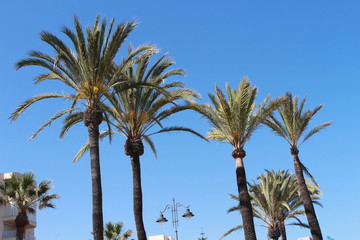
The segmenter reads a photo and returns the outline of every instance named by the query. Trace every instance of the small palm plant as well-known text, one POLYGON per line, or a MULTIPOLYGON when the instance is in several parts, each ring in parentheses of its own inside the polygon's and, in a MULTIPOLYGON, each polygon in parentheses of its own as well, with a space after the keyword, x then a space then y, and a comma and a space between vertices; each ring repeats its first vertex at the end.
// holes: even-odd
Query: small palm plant
POLYGON ((107 223, 106 223, 104 231, 104 236, 106 240, 127 240, 132 234, 132 230, 127 230, 124 234, 123 231, 124 226, 122 222, 112 223, 113 222, 109 222, 107 223))
MULTIPOLYGON (((143 210, 140 156, 144 155, 144 147, 143 142, 146 142, 157 157, 155 146, 151 138, 152 135, 162 133, 176 131, 184 131, 192 133, 202 138, 201 135, 189 128, 176 126, 166 127, 163 126, 163 121, 167 119, 176 113, 189 109, 189 104, 192 103, 194 98, 198 97, 197 93, 189 89, 184 88, 184 83, 177 81, 167 83, 168 79, 173 76, 183 76, 185 72, 181 69, 168 69, 176 63, 170 58, 165 55, 156 60, 153 65, 149 65, 151 57, 150 55, 145 58, 143 58, 136 64, 128 69, 126 73, 126 78, 132 83, 138 87, 129 88, 124 91, 116 87, 108 97, 110 104, 102 108, 107 109, 106 113, 109 117, 112 127, 116 129, 116 132, 106 131, 101 134, 101 138, 105 137, 115 132, 126 137, 124 149, 126 155, 130 157, 132 167, 133 181, 133 203, 136 228, 138 240, 147 240, 146 233, 143 221, 143 210)), ((89 150, 89 144, 85 144, 79 152, 74 161, 77 161, 85 152, 89 150)))
MULTIPOLYGON (((295 225, 303 227, 309 227, 300 220, 299 216, 305 215, 305 211, 303 209, 299 209, 302 205, 302 203, 299 192, 296 176, 289 173, 289 171, 280 170, 277 172, 266 170, 266 174, 263 174, 258 177, 259 183, 253 181, 253 184, 249 183, 249 189, 255 217, 261 220, 266 225, 260 225, 268 228, 268 238, 277 240, 281 236, 283 240, 286 240, 285 220, 293 219, 296 220, 288 225, 295 225)), ((309 188, 312 189, 311 194, 312 201, 317 204, 321 205, 318 201, 320 194, 319 188, 314 184, 307 183, 309 188)), ((225 237, 234 231, 242 228, 242 226, 238 226, 231 229, 221 237, 225 237)), ((229 209, 228 212, 239 211, 239 205, 238 205, 229 209)), ((235 200, 239 201, 238 197, 231 194, 230 197, 235 200)))
POLYGON ((278 104, 278 100, 270 101, 268 96, 258 107, 255 102, 257 94, 257 88, 252 86, 247 78, 243 78, 237 89, 232 89, 226 83, 226 97, 219 87, 216 87, 216 94, 209 94, 212 105, 207 104, 195 107, 193 109, 203 115, 211 124, 212 128, 208 134, 207 138, 221 142, 225 142, 231 144, 233 148, 232 156, 236 162, 236 176, 238 189, 238 193, 240 197, 240 210, 243 221, 245 240, 255 240, 256 236, 253 218, 253 212, 250 197, 248 192, 244 161, 246 154, 244 147, 255 131, 270 112, 274 110, 278 104))
POLYGON ((15 220, 16 228, 16 240, 24 240, 25 229, 29 223, 28 213, 35 213, 37 206, 40 210, 46 208, 53 208, 55 207, 51 201, 59 198, 59 195, 53 194, 49 194, 49 192, 52 188, 51 181, 44 180, 37 186, 35 176, 33 173, 29 172, 19 176, 15 175, 17 174, 12 173, 10 178, 4 180, 4 184, 0 184, 0 205, 12 204, 14 206, 18 209, 18 213, 15 220))
POLYGON ((307 169, 300 160, 299 155, 299 146, 315 134, 321 130, 332 124, 332 122, 326 122, 309 130, 308 129, 310 123, 314 116, 322 107, 322 105, 317 106, 314 110, 304 110, 305 98, 299 103, 298 97, 293 97, 291 93, 287 93, 284 100, 278 109, 280 119, 276 118, 273 113, 269 115, 264 122, 271 129, 278 135, 284 138, 290 144, 290 152, 293 158, 293 161, 300 193, 306 214, 312 237, 315 240, 321 240, 323 239, 319 223, 314 208, 309 190, 307 187, 303 172, 308 173, 314 182, 315 181, 307 169))

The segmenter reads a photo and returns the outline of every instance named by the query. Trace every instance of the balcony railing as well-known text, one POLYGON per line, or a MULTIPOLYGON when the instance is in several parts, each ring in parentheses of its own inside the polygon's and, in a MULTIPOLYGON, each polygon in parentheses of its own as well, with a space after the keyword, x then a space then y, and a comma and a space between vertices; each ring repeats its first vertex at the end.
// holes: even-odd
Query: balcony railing
MULTIPOLYGON (((3 217, 9 217, 14 216, 16 217, 18 213, 18 208, 12 205, 6 205, 3 209, 3 217)), ((34 214, 27 213, 27 214, 29 221, 37 222, 36 221, 36 213, 34 214)))
MULTIPOLYGON (((4 240, 8 238, 16 238, 16 230, 6 230, 8 231, 4 231, 3 234, 3 238, 4 240)), ((24 235, 24 240, 36 240, 36 238, 34 236, 27 234, 24 235)))
POLYGON ((3 234, 3 238, 11 238, 16 237, 16 231, 14 230, 7 230, 9 231, 4 231, 3 234))

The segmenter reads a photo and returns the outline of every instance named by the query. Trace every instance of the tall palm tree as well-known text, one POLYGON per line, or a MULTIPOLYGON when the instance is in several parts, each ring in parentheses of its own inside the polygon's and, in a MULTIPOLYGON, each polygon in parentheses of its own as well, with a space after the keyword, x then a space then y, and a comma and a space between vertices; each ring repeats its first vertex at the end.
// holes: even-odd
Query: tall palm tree
POLYGON ((132 234, 132 230, 127 230, 124 234, 123 231, 123 223, 121 222, 115 223, 109 222, 105 224, 104 235, 106 240, 127 240, 132 234))
POLYGON ((16 240, 23 240, 25 233, 25 229, 29 223, 28 213, 35 213, 37 206, 40 210, 46 208, 53 208, 55 207, 51 201, 60 197, 55 194, 49 194, 49 192, 52 188, 51 181, 44 180, 37 186, 35 176, 33 173, 29 172, 19 176, 15 175, 17 174, 12 173, 10 178, 4 180, 4 184, 0 184, 0 205, 12 204, 14 206, 18 209, 18 213, 15 220, 16 228, 16 240))
MULTIPOLYGON (((128 69, 127 73, 127 79, 135 85, 146 85, 150 87, 138 87, 130 88, 125 91, 121 90, 118 86, 114 87, 114 91, 108 97, 111 107, 108 107, 106 112, 109 116, 111 120, 111 124, 115 127, 118 133, 125 136, 126 140, 124 148, 126 155, 130 157, 132 167, 133 183, 133 203, 136 228, 138 240, 147 240, 146 233, 143 221, 143 208, 141 178, 140 156, 144 154, 144 149, 143 140, 148 144, 157 157, 155 146, 150 137, 155 134, 174 131, 185 131, 190 132, 200 137, 201 135, 189 128, 176 126, 164 127, 161 122, 176 113, 188 109, 188 103, 192 102, 194 97, 198 97, 197 93, 189 89, 184 88, 184 83, 177 81, 166 83, 171 76, 183 76, 185 72, 181 69, 177 69, 167 70, 174 65, 174 61, 165 55, 161 57, 151 66, 149 64, 151 56, 144 57, 136 64, 128 69)), ((75 160, 76 162, 88 149, 87 143, 79 152, 75 160)), ((101 137, 104 137, 112 133, 111 131, 105 131, 101 137)), ((72 124, 70 118, 68 124, 72 124)))
MULTIPOLYGON (((291 175, 288 171, 280 170, 277 172, 266 170, 266 174, 263 174, 258 177, 259 183, 253 181, 253 185, 249 183, 249 189, 254 212, 254 216, 264 222, 266 227, 268 228, 268 237, 272 239, 277 239, 281 236, 283 240, 286 240, 285 220, 294 219, 297 221, 289 224, 290 225, 295 225, 303 227, 309 227, 299 219, 299 215, 305 215, 304 210, 298 208, 303 205, 298 190, 297 180, 295 175, 291 175)), ((312 189, 311 193, 311 197, 314 203, 321 205, 318 201, 320 193, 319 188, 313 184, 307 183, 310 189, 312 189)), ((242 226, 238 226, 231 229, 222 236, 223 238, 236 230, 242 228, 242 226)), ((238 205, 229 209, 228 212, 239 211, 239 205, 238 205)), ((238 196, 232 195, 231 193, 230 197, 238 202, 239 200, 238 196)))
POLYGON ((74 93, 68 94, 48 93, 42 94, 32 97, 17 107, 10 117, 12 121, 16 120, 20 114, 33 104, 44 99, 55 98, 63 98, 72 102, 70 107, 57 113, 40 127, 29 139, 33 139, 38 133, 55 120, 69 113, 74 113, 81 118, 88 130, 88 137, 90 145, 90 158, 92 183, 93 221, 93 231, 95 240, 103 240, 103 223, 101 178, 99 148, 99 126, 103 120, 103 111, 100 107, 103 98, 114 85, 120 84, 119 80, 124 70, 136 60, 137 54, 153 47, 147 46, 140 47, 127 57, 129 58, 123 60, 121 67, 114 68, 115 64, 114 61, 120 48, 127 37, 135 27, 135 22, 122 23, 116 26, 114 33, 113 31, 114 20, 112 20, 108 28, 105 20, 100 22, 100 18, 96 17, 94 25, 86 29, 85 34, 76 16, 75 15, 74 20, 75 32, 67 27, 63 27, 61 32, 65 34, 73 45, 73 48, 69 47, 60 39, 56 36, 50 33, 45 31, 41 33, 41 40, 50 45, 55 51, 55 57, 38 51, 31 51, 28 58, 19 61, 16 64, 17 69, 27 66, 40 66, 49 72, 36 76, 35 84, 48 80, 58 80, 67 86, 74 93))
POLYGON ((304 107, 306 99, 304 98, 299 105, 297 96, 293 98, 292 93, 286 93, 285 100, 278 109, 278 112, 280 116, 280 121, 272 114, 263 122, 274 131, 278 135, 284 138, 290 145, 290 151, 293 158, 296 175, 300 193, 311 232, 313 240, 321 240, 323 239, 320 227, 311 198, 310 194, 305 181, 303 171, 308 172, 302 163, 299 158, 299 147, 302 143, 321 130, 333 123, 331 122, 326 122, 309 130, 308 129, 310 122, 315 114, 322 108, 322 105, 317 106, 314 110, 308 110, 304 111, 304 107))
POLYGON ((216 85, 216 95, 209 94, 212 104, 195 107, 194 109, 200 113, 209 120, 213 128, 208 134, 207 138, 231 144, 233 147, 232 157, 236 160, 236 175, 240 205, 240 209, 244 228, 245 240, 255 240, 256 236, 253 219, 253 213, 249 193, 248 193, 246 176, 244 164, 244 159, 246 155, 244 148, 246 143, 263 120, 277 105, 277 101, 271 101, 269 104, 269 96, 257 107, 255 101, 257 93, 257 88, 252 86, 246 77, 240 83, 237 89, 231 89, 227 83, 226 86, 227 99, 221 90, 216 85))

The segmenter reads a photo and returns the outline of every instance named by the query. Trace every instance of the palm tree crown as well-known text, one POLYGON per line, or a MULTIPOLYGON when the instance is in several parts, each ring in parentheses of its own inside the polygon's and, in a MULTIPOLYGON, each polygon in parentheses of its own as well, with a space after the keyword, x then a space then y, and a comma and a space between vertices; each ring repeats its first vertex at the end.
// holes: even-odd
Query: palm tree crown
POLYGON ((184 127, 163 127, 161 122, 177 112, 185 110, 187 106, 178 101, 187 103, 192 102, 194 97, 198 97, 197 93, 189 89, 184 88, 184 83, 177 81, 167 83, 166 80, 172 76, 180 76, 184 75, 183 69, 177 69, 167 70, 176 62, 164 55, 157 60, 150 68, 149 66, 150 56, 141 60, 135 67, 131 67, 127 72, 128 78, 137 83, 142 84, 148 84, 155 87, 130 88, 124 92, 118 91, 118 87, 115 87, 115 91, 109 99, 113 109, 109 111, 116 129, 124 135, 128 140, 126 144, 126 155, 132 155, 133 151, 137 152, 137 147, 131 145, 141 139, 147 142, 156 155, 156 151, 153 143, 149 136, 159 133, 173 131, 188 131, 201 136, 196 132, 184 127), (155 126, 159 126, 160 130, 149 133, 155 126))
POLYGON ((132 234, 132 230, 127 230, 124 234, 123 232, 123 228, 124 226, 122 222, 115 223, 109 222, 107 223, 106 223, 104 231, 104 236, 106 240, 125 240, 129 238, 132 234))
POLYGON ((271 102, 271 105, 267 109, 266 106, 269 101, 269 96, 257 107, 255 101, 257 94, 257 88, 252 86, 246 77, 239 84, 238 89, 231 89, 227 83, 226 86, 227 99, 219 87, 216 86, 216 95, 210 93, 209 96, 213 106, 205 105, 201 113, 209 120, 213 127, 206 138, 229 143, 236 149, 243 149, 247 141, 258 127, 261 122, 267 115, 272 108, 275 102, 271 102))
POLYGON ((56 194, 48 194, 52 188, 51 181, 47 180, 42 181, 38 186, 36 183, 35 175, 31 172, 22 174, 20 177, 13 173, 10 178, 4 180, 4 184, 0 184, 0 204, 11 204, 17 207, 21 211, 26 211, 34 214, 37 206, 40 210, 44 208, 55 208, 51 201, 60 197, 56 194))
MULTIPOLYGON (((122 45, 127 37, 135 27, 137 25, 132 21, 125 24, 119 24, 112 35, 114 21, 113 19, 107 29, 105 19, 101 23, 99 16, 96 19, 93 27, 88 27, 85 35, 76 15, 74 21, 75 33, 67 27, 63 27, 61 31, 70 39, 73 45, 73 49, 69 47, 60 39, 56 36, 44 30, 41 34, 41 40, 48 44, 55 50, 56 56, 54 57, 38 51, 32 51, 28 54, 31 56, 16 63, 17 69, 27 66, 39 66, 48 70, 48 73, 41 74, 35 77, 35 85, 46 80, 57 80, 74 90, 74 94, 58 93, 47 93, 38 95, 30 98, 23 103, 11 114, 10 119, 14 121, 29 107, 33 104, 41 100, 52 98, 61 98, 72 101, 71 107, 57 113, 40 127, 29 139, 33 139, 36 135, 53 121, 61 117, 66 114, 82 109, 82 105, 86 107, 85 111, 93 111, 97 117, 97 123, 102 119, 100 105, 104 97, 113 86, 122 84, 119 80, 126 69, 138 60, 138 54, 147 51, 151 52, 155 47, 148 45, 142 46, 132 52, 127 59, 124 58, 120 67, 115 68, 115 58, 122 45)), ((80 113, 83 118, 85 125, 90 125, 91 116, 84 116, 84 110, 80 113)))
POLYGON ((299 103, 298 97, 293 97, 291 93, 287 93, 282 103, 278 109, 278 112, 281 118, 280 122, 272 113, 266 118, 265 123, 268 126, 278 135, 284 138, 290 145, 292 147, 298 148, 302 143, 321 130, 332 124, 332 122, 326 122, 309 130, 308 129, 310 123, 314 115, 321 109, 323 105, 319 105, 313 110, 304 110, 304 106, 306 101, 306 97, 299 103))
MULTIPOLYGON (((182 76, 186 73, 181 69, 175 69, 167 70, 176 63, 170 58, 165 55, 161 56, 152 66, 149 66, 151 57, 156 53, 155 52, 143 57, 135 64, 128 69, 123 77, 127 79, 127 83, 121 86, 115 86, 112 92, 107 95, 109 102, 101 105, 105 112, 110 124, 108 130, 101 133, 101 138, 114 134, 119 134, 126 137, 125 151, 127 155, 136 154, 142 155, 144 151, 142 141, 146 141, 157 158, 155 146, 150 137, 156 134, 173 131, 185 131, 190 132, 202 138, 203 136, 189 128, 176 126, 168 127, 163 127, 162 122, 175 113, 189 109, 193 106, 194 99, 199 97, 197 93, 193 90, 184 88, 184 84, 180 81, 166 82, 171 76, 182 76), (113 127, 118 131, 111 131, 113 127), (157 125, 158 129, 154 130, 157 125)), ((87 142, 79 151, 74 160, 76 163, 89 149, 89 145, 87 142)), ((74 117, 68 117, 65 122, 65 125, 73 126, 78 120, 74 117)))

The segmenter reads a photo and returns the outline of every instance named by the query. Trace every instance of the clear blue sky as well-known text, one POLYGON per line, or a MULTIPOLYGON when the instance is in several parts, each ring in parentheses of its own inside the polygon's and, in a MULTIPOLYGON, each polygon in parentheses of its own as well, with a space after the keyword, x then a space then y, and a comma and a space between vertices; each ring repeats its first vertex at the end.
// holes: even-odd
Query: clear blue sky
MULTIPOLYGON (((323 191, 323 208, 316 208, 323 234, 338 239, 357 239, 360 213, 359 172, 359 108, 356 104, 360 88, 360 4, 356 1, 187 1, 164 0, 142 1, 68 1, 50 1, 0 0, 0 74, 2 85, 0 116, 2 137, 0 141, 1 149, 0 172, 22 172, 31 170, 38 176, 38 180, 50 179, 54 182, 55 190, 62 198, 56 202, 57 208, 38 212, 37 240, 87 240, 91 238, 91 199, 89 157, 85 157, 75 165, 71 163, 74 155, 87 138, 87 129, 80 125, 72 130, 62 141, 58 139, 61 121, 46 129, 32 142, 27 141, 29 136, 56 111, 65 108, 66 103, 53 101, 35 105, 23 114, 15 124, 9 124, 8 117, 15 107, 27 98, 38 93, 61 91, 63 86, 55 83, 46 83, 34 86, 31 79, 43 70, 33 67, 15 71, 13 64, 33 49, 45 51, 50 49, 38 39, 40 31, 46 30, 61 36, 59 30, 62 25, 73 26, 73 14, 77 15, 84 26, 92 24, 97 13, 108 19, 115 17, 116 22, 136 19, 139 25, 129 38, 128 44, 153 43, 176 59, 177 66, 185 69, 188 75, 182 79, 188 87, 195 89, 203 96, 202 102, 208 102, 207 93, 213 92, 215 84, 223 87, 227 81, 235 88, 243 76, 247 76, 259 89, 258 102, 270 93, 274 98, 290 91, 301 97, 307 96, 307 108, 313 108, 320 103, 325 105, 315 118, 312 126, 331 120, 335 123, 300 147, 300 157, 318 181, 323 191)), ((184 133, 155 136, 159 159, 155 159, 147 146, 142 160, 145 227, 149 236, 160 234, 174 235, 170 222, 163 227, 155 222, 164 206, 171 202, 172 197, 186 204, 190 204, 195 217, 189 221, 180 219, 179 239, 193 240, 199 238, 202 226, 208 240, 218 239, 228 229, 241 223, 241 218, 237 213, 226 214, 226 210, 236 203, 228 198, 228 193, 236 193, 235 172, 235 163, 231 156, 231 148, 228 144, 208 143, 184 133)), ((132 188, 130 162, 123 152, 124 139, 119 137, 110 145, 105 141, 101 146, 101 157, 103 184, 104 221, 123 221, 128 228, 135 229, 132 208, 132 188)), ((247 155, 245 162, 248 180, 255 178, 266 169, 293 169, 289 148, 285 141, 264 128, 256 132, 246 147, 247 155)), ((169 125, 183 124, 205 134, 209 128, 207 122, 194 113, 183 113, 170 120, 169 125)), ((308 230, 288 226, 288 240, 311 235, 308 230)), ((266 229, 257 226, 258 239, 266 239, 266 229)), ((239 231, 225 239, 243 239, 243 233, 239 231)), ((171 219, 170 212, 166 212, 166 218, 171 219)))

